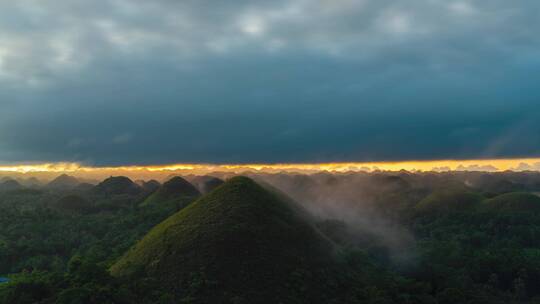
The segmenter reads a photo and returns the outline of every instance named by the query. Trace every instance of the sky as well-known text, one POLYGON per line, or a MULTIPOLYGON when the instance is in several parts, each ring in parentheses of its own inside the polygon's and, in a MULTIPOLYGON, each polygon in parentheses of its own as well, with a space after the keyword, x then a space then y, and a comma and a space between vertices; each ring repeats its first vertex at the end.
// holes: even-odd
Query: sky
POLYGON ((119 0, 86 1, 78 0, 21 0, 0 2, 0 165, 66 162, 97 166, 152 165, 179 163, 309 163, 460 159, 535 158, 540 156, 540 37, 540 2, 535 0, 457 0, 356 0, 225 1, 119 0))

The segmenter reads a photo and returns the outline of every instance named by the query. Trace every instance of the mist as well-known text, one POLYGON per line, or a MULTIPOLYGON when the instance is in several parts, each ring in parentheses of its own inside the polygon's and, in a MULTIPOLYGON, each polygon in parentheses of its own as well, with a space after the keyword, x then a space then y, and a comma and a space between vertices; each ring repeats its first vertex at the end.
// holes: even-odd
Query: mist
POLYGON ((415 264, 417 242, 410 225, 416 215, 415 207, 425 198, 442 189, 463 189, 463 191, 478 191, 489 197, 502 193, 516 191, 533 191, 540 188, 540 172, 512 172, 496 173, 483 171, 473 172, 462 171, 456 172, 401 172, 367 172, 296 174, 253 174, 253 178, 263 181, 282 191, 298 202, 321 221, 339 221, 345 224, 348 235, 347 242, 369 250, 375 250, 377 254, 387 255, 391 262, 398 266, 407 267, 415 264))
POLYGON ((394 263, 401 264, 407 264, 413 261, 415 254, 415 239, 413 235, 404 224, 405 218, 398 216, 401 210, 412 204, 415 199, 421 199, 428 192, 424 189, 416 189, 402 177, 392 174, 376 174, 364 173, 334 174, 321 173, 310 175, 280 174, 269 174, 255 175, 254 178, 262 180, 281 190, 299 203, 317 218, 322 221, 339 221, 345 223, 348 236, 347 242, 355 245, 372 247, 372 249, 383 250, 394 263))

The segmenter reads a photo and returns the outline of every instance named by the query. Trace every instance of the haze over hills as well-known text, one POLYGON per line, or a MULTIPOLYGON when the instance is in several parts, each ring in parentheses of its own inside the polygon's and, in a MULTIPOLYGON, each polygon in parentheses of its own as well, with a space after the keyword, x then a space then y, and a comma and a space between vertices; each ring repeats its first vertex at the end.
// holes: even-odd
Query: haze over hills
POLYGON ((0 183, 0 191, 5 191, 21 189, 23 187, 20 183, 13 179, 6 179, 0 183))
POLYGON ((189 178, 189 181, 198 188, 201 193, 205 194, 211 192, 211 191, 219 186, 225 182, 221 179, 216 177, 205 175, 201 176, 195 176, 191 178, 189 178))
POLYGON ((142 187, 144 190, 150 193, 153 192, 158 189, 161 185, 162 184, 157 181, 152 179, 148 181, 140 180, 135 181, 135 183, 142 187))
POLYGON ((126 177, 122 176, 117 176, 115 177, 110 177, 106 179, 94 187, 91 191, 95 194, 108 195, 120 195, 124 194, 135 195, 142 193, 142 188, 136 184, 130 179, 126 177))
POLYGON ((75 188, 76 186, 80 184, 80 181, 76 178, 72 176, 70 176, 66 174, 62 174, 47 184, 46 187, 52 189, 61 190, 59 189, 67 190, 75 188))
POLYGON ((43 184, 40 180, 35 177, 30 177, 26 178, 21 178, 17 179, 19 183, 23 186, 28 188, 32 188, 37 189, 35 188, 39 188, 44 185, 43 184))
POLYGON ((4 229, 0 233, 0 272, 12 280, 7 283, 0 283, 0 303, 103 303, 207 303, 368 303, 374 301, 385 303, 465 303, 473 299, 479 303, 533 303, 540 294, 536 288, 540 272, 530 266, 540 262, 535 252, 540 249, 537 234, 540 212, 540 174, 533 172, 488 173, 484 172, 417 172, 401 172, 289 174, 250 173, 248 177, 233 177, 204 195, 191 182, 216 180, 205 176, 174 177, 155 190, 145 189, 126 177, 110 177, 95 186, 76 187, 69 190, 44 186, 35 190, 21 186, 15 190, 0 190, 0 223, 4 229), (20 291, 30 289, 36 292, 26 293, 31 299, 21 302, 20 291), (507 185, 499 190, 494 185, 507 185))

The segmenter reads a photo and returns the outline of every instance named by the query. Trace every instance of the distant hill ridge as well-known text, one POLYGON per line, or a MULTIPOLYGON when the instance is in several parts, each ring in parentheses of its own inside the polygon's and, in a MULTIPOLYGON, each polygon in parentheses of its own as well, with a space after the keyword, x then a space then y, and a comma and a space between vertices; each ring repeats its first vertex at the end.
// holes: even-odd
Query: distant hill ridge
POLYGON ((103 181, 97 185, 92 189, 93 194, 104 195, 119 195, 123 194, 132 195, 137 195, 142 192, 142 188, 136 184, 130 179, 128 177, 122 176, 113 177, 111 176, 103 181))
POLYGON ((158 189, 161 185, 158 181, 151 179, 153 180, 145 181, 141 181, 141 183, 139 184, 144 190, 148 192, 152 192, 158 189))
POLYGON ((212 176, 208 176, 206 175, 204 176, 197 176, 192 179, 191 178, 191 183, 195 185, 199 190, 201 193, 205 194, 210 192, 225 182, 221 179, 212 176))
POLYGON ((76 187, 80 182, 76 177, 70 176, 66 174, 62 174, 51 181, 46 185, 46 188, 58 190, 59 189, 71 189, 76 187))
POLYGON ((6 179, 2 182, 0 182, 0 191, 9 191, 22 189, 23 187, 20 183, 13 179, 6 179))
POLYGON ((540 212, 540 197, 532 193, 518 192, 512 192, 510 193, 502 194, 490 199, 483 201, 483 210, 495 212, 505 212, 509 213, 520 212, 540 212))
POLYGON ((163 204, 178 200, 187 200, 186 203, 190 201, 193 198, 200 196, 200 193, 196 187, 183 178, 177 176, 172 178, 166 182, 162 185, 140 205, 145 206, 156 204, 163 204))

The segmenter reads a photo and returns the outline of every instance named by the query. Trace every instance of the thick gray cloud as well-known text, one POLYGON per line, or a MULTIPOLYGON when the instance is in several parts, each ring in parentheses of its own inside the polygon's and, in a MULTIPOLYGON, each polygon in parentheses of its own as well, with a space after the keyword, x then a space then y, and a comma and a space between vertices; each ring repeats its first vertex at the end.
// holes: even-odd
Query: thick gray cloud
POLYGON ((239 1, 144 1, 140 0, 72 1, 22 0, 0 2, 0 161, 78 161, 100 165, 184 162, 277 162, 381 160, 529 156, 540 156, 540 88, 536 82, 540 75, 540 2, 536 1, 343 0, 239 1))

